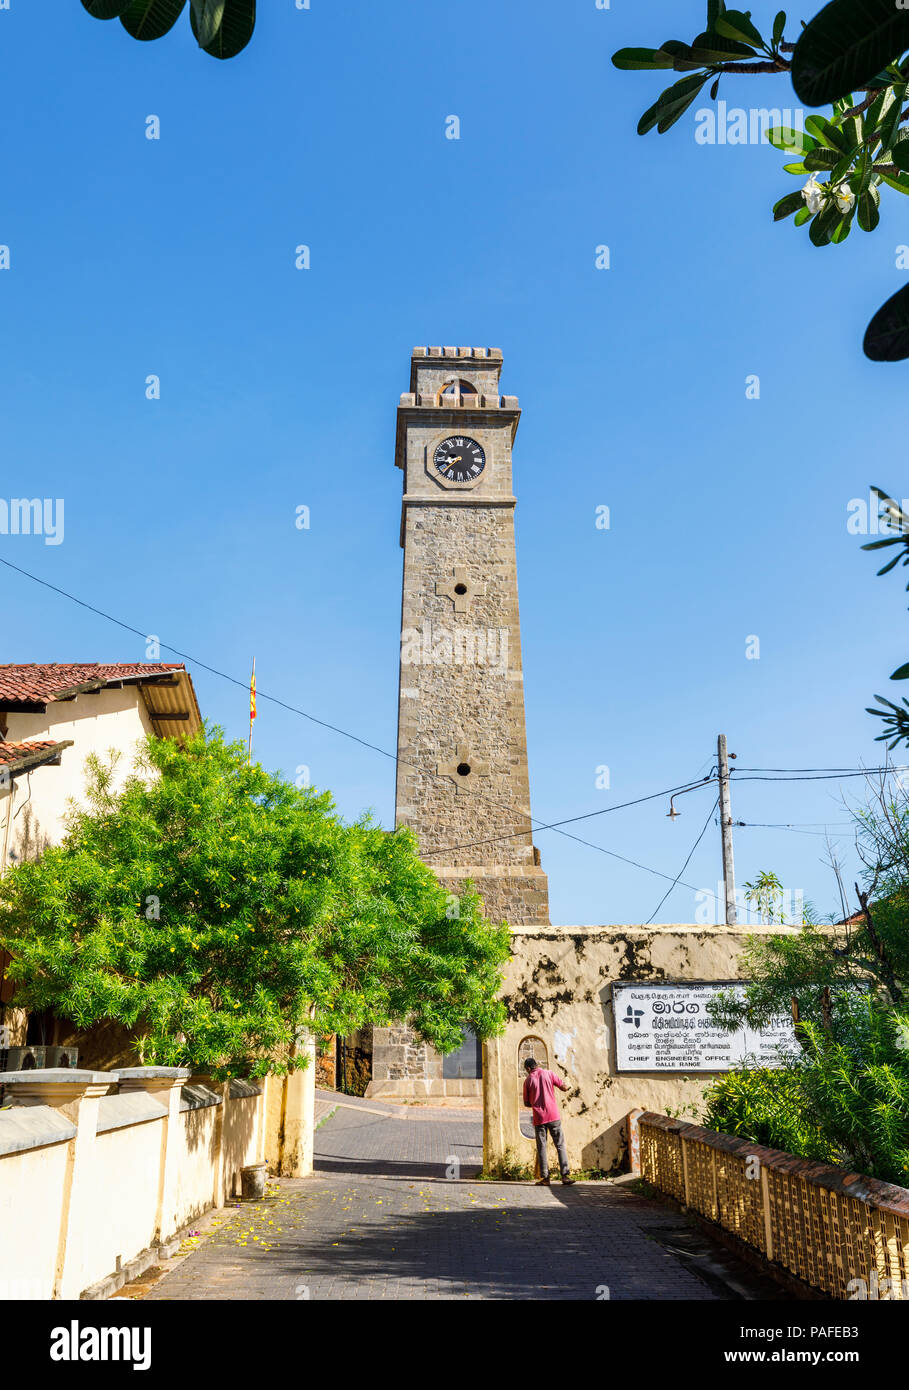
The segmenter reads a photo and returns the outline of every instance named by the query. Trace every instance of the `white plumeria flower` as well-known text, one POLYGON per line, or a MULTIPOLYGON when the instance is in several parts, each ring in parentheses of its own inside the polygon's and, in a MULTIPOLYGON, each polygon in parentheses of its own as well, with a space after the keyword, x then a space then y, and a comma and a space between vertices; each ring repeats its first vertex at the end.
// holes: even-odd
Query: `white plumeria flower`
POLYGON ((855 195, 850 186, 845 182, 840 182, 833 191, 838 209, 841 213, 847 213, 851 208, 855 201, 855 195))
POLYGON ((818 182, 812 173, 801 191, 809 212, 815 214, 819 212, 823 202, 824 186, 818 182))

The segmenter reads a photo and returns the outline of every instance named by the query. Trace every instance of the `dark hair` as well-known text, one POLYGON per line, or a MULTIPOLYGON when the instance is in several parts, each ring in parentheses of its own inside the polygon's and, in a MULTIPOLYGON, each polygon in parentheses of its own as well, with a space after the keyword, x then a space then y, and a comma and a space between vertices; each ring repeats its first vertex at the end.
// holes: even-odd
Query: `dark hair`
POLYGON ((524 1066, 526 1070, 538 1069, 538 1064, 535 1058, 529 1057, 524 1060, 524 1066))

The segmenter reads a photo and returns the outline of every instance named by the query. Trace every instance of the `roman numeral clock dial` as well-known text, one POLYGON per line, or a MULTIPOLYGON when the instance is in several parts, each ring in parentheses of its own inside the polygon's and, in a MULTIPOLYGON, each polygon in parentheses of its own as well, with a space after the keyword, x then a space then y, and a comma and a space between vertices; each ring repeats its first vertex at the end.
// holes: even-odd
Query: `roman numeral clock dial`
POLYGON ((442 476, 452 482, 472 482, 482 473, 486 462, 484 450, 476 440, 465 436, 455 436, 443 440, 437 447, 433 457, 435 466, 442 476))

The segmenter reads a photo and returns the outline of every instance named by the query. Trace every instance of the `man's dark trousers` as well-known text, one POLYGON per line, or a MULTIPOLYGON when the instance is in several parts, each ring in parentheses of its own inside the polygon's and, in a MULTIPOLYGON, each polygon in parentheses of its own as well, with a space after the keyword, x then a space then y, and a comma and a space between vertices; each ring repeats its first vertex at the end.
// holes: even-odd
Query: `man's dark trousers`
POLYGON ((566 1178, 570 1171, 562 1126, 560 1120, 535 1126, 535 1136, 541 1177, 545 1179, 549 1174, 548 1147, 548 1135, 551 1135, 557 1151, 561 1176, 566 1178))

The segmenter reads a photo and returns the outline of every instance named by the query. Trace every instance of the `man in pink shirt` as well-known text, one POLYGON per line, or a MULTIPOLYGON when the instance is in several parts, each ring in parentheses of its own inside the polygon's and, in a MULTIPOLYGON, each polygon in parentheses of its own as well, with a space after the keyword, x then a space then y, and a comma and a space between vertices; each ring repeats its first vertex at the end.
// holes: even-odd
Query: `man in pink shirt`
POLYGON ((549 1185, 548 1138, 550 1133, 557 1149, 562 1184, 572 1185, 559 1109, 554 1094, 554 1088, 568 1089, 564 1081, 553 1072, 539 1066, 533 1057, 526 1059, 524 1064, 526 1075, 523 1090, 523 1104, 531 1107, 541 1176, 536 1185, 549 1185))

